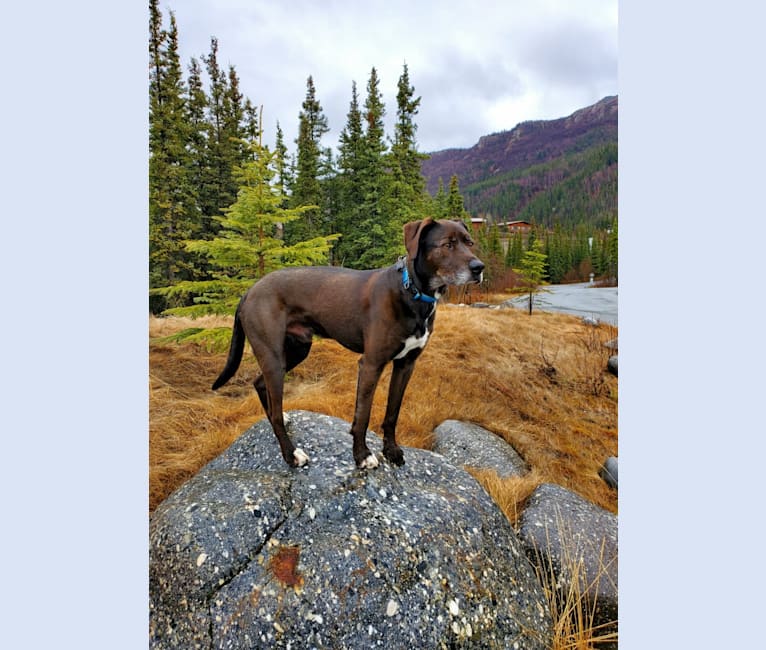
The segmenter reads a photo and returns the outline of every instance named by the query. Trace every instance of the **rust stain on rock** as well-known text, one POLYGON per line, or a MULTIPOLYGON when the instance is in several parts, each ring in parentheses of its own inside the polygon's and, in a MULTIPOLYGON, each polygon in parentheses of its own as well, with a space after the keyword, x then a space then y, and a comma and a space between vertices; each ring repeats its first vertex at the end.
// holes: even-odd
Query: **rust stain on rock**
POLYGON ((281 546, 269 560, 269 567, 273 575, 286 586, 299 587, 303 585, 303 578, 297 569, 300 555, 300 548, 297 546, 281 546))

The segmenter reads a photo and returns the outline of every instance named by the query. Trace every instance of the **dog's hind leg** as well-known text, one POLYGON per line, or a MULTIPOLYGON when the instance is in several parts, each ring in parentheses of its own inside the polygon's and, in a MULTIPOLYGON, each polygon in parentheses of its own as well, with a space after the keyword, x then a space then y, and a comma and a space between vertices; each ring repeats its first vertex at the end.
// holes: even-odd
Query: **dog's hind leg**
POLYGON ((270 411, 268 403, 268 393, 263 375, 261 372, 256 378, 253 383, 265 413, 270 420, 270 411))
MULTIPOLYGON (((310 351, 312 342, 310 338, 308 341, 298 339, 290 335, 287 335, 284 342, 285 372, 288 372, 301 363, 308 355, 310 351)), ((268 402, 268 393, 262 372, 256 378, 253 383, 267 417, 270 417, 270 410, 268 402)))
POLYGON ((267 415, 280 447, 282 455, 286 463, 291 466, 302 466, 308 462, 308 456, 301 450, 295 448, 287 433, 284 421, 283 410, 283 396, 285 365, 282 352, 276 352, 264 346, 260 346, 255 352, 263 375, 256 380, 256 388, 262 403, 266 402, 267 415))

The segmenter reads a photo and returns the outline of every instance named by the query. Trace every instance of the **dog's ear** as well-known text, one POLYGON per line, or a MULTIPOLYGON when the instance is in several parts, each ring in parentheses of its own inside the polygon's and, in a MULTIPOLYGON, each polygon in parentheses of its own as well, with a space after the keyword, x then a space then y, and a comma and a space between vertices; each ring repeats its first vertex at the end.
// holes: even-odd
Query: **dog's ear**
POLYGON ((405 224, 403 228, 404 234, 404 241, 407 252, 410 259, 414 260, 418 252, 420 237, 427 228, 434 224, 433 219, 429 217, 420 221, 416 221, 405 224))

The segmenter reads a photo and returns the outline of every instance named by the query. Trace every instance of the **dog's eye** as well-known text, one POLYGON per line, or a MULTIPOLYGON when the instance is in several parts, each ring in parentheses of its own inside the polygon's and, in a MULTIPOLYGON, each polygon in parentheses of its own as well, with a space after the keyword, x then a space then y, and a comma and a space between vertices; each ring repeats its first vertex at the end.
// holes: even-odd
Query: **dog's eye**
POLYGON ((446 248, 451 249, 453 248, 454 244, 455 243, 451 241, 447 241, 444 245, 446 248))
POLYGON ((465 244, 469 247, 470 247, 474 246, 474 242, 471 240, 466 240, 465 244))

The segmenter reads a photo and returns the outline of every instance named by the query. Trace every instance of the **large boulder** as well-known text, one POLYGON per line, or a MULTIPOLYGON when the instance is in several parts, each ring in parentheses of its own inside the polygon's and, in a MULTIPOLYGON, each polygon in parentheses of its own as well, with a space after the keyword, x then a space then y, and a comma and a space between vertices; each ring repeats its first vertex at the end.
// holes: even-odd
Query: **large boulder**
MULTIPOLYGON (((550 582, 560 588, 562 602, 571 595, 580 596, 581 613, 586 617, 593 616, 592 626, 601 626, 601 635, 616 634, 618 616, 618 529, 616 516, 563 487, 553 484, 542 484, 535 489, 528 499, 517 525, 520 537, 531 560, 549 572, 550 582)), ((610 644, 597 647, 617 647, 610 644)))
POLYGON ((382 462, 376 470, 358 470, 353 463, 348 422, 326 416, 293 410, 289 415, 290 437, 311 457, 307 467, 293 469, 284 464, 269 423, 263 420, 247 431, 227 450, 166 499, 153 513, 150 523, 150 647, 155 648, 373 648, 550 648, 552 623, 545 596, 521 544, 505 517, 471 475, 430 451, 405 449, 406 464, 400 469, 381 459, 381 439, 368 433, 368 444, 382 462))
POLYGON ((443 455, 455 465, 460 466, 494 470, 502 479, 511 476, 522 476, 530 471, 527 464, 509 443, 499 436, 473 423, 454 420, 446 420, 435 429, 433 451, 443 455))

